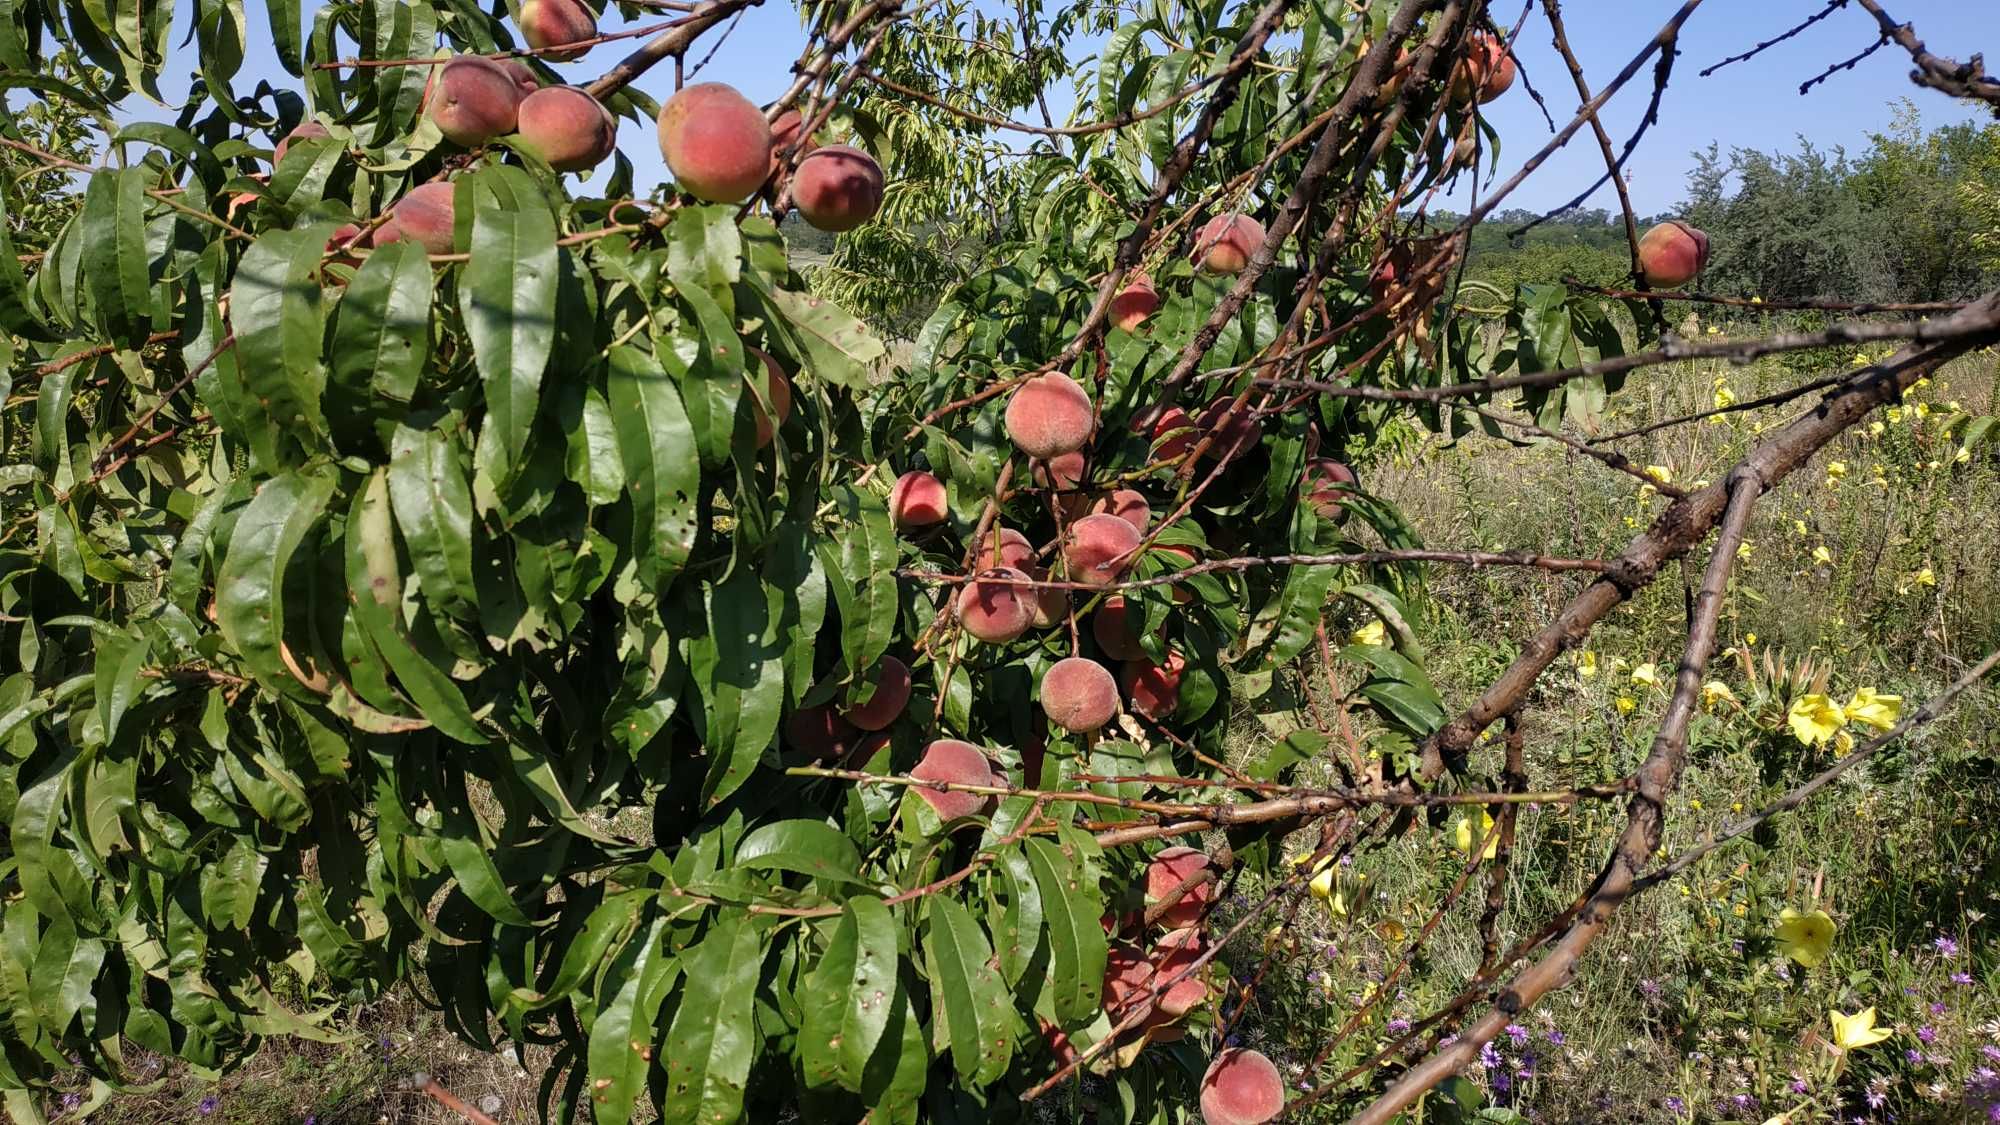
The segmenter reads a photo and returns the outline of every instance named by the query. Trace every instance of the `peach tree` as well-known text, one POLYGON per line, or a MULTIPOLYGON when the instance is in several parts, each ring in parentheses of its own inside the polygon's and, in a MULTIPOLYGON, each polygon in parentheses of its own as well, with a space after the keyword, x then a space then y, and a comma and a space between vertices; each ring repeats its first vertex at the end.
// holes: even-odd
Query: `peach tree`
MULTIPOLYGON (((1097 1120, 1265 1122, 1284 1108, 1287 1081, 1265 1056, 1224 1042, 1254 1022, 1254 979, 1231 979, 1217 958, 1290 918, 1321 871, 1359 844, 1484 803, 1505 846, 1524 767, 1475 768, 1469 752, 1568 643, 1720 523, 1723 578, 1749 503, 1862 413, 1995 330, 1992 300, 1924 328, 1861 326, 1755 345, 1657 340, 1658 289, 1694 279, 1708 239, 1679 223, 1637 235, 1630 303, 1558 288, 1447 302, 1466 231, 1423 221, 1428 199, 1487 170, 1496 139, 1478 111, 1516 82, 1505 35, 1477 0, 1214 0, 1137 12, 1090 0, 999 15, 951 0, 800 5, 809 43, 781 96, 762 107, 696 73, 753 0, 618 5, 635 29, 605 33, 581 0, 270 3, 274 50, 295 88, 238 88, 248 44, 237 0, 127 5, 0 2, 9 177, 68 177, 74 205, 0 231, 0 759, 1 1084, 17 1117, 38 1118, 37 1088, 79 1064, 107 1091, 135 1080, 138 1051, 224 1070, 272 1036, 328 1034, 339 1005, 407 987, 480 1048, 549 1047, 544 1113, 622 1123, 645 1101, 667 1122, 1015 1120, 1045 1096, 1090 1103, 1097 1120), (1841 374, 1819 415, 1784 429, 1724 484, 1687 492, 1618 559, 1428 549, 1366 484, 1369 450, 1409 426, 1549 438, 1595 419, 1626 373, 1673 359, 1865 339, 1916 340, 1897 361, 1841 374), (1582 577, 1574 602, 1459 714, 1425 675, 1415 609, 1428 564, 1528 565, 1582 577), (64 105, 101 123, 96 164, 50 151, 19 99, 64 105), (642 183, 615 143, 618 118, 656 126, 672 183, 642 183), (171 125, 119 113, 185 61, 192 88, 171 125), (829 265, 802 273, 786 246, 799 221, 841 235, 829 265), (1224 739, 1247 714, 1283 717, 1295 733, 1234 755, 1224 739), (932 302, 911 341, 892 350, 865 318, 932 302), (1382 643, 1332 643, 1362 620, 1383 625, 1382 643)), ((1340 1031, 1310 1067, 1312 1093, 1385 1121, 1484 1043, 1601 916, 1596 896, 1498 955, 1496 917, 1466 999, 1380 1052, 1340 1031)), ((1655 757, 1629 783, 1633 823, 1593 897, 1647 855, 1714 620, 1704 599, 1655 757)), ((1551 142, 1565 144, 1678 28, 1684 12, 1602 93, 1551 142)))

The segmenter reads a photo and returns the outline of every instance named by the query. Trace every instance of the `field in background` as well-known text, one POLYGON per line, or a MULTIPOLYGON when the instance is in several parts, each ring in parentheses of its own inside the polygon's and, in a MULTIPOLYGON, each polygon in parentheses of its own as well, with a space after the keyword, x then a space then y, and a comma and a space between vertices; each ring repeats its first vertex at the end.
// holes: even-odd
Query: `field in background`
MULTIPOLYGON (((1491 1102, 1540 1121, 1794 1121, 1983 1121, 2000 1095, 2000 949, 1987 937, 2000 910, 1999 769, 2000 689, 1971 690, 1943 719, 1849 775, 1770 831, 1731 845, 1622 910, 1571 986, 1519 1021, 1470 1074, 1491 1102), (1773 936, 1782 910, 1825 910, 1838 928, 1824 964, 1810 970, 1787 957, 1773 936), (1828 1050, 1830 1008, 1850 1014, 1872 1006, 1893 1037, 1841 1057, 1828 1050)), ((1829 765, 1842 746, 1807 747, 1783 722, 1785 679, 1802 677, 1840 704, 1864 687, 1917 706, 2000 642, 2000 483, 1991 454, 1959 460, 1948 419, 1993 410, 2000 360, 1988 352, 1954 363, 1903 406, 1855 432, 1760 507, 1730 598, 1684 780, 1671 812, 1663 859, 1829 765)), ((1246 972, 1277 958, 1243 1036, 1297 1066, 1381 989, 1394 990, 1320 1078, 1368 1055, 1454 994, 1479 963, 1483 875, 1396 984, 1384 983, 1466 864, 1450 818, 1394 848, 1361 854, 1339 871, 1340 908, 1318 902, 1290 938, 1249 943, 1232 961, 1246 972)), ((1666 503, 1640 482, 1548 444, 1508 451, 1481 437, 1453 447, 1415 436, 1405 454, 1362 470, 1364 483, 1396 501, 1431 542, 1598 557, 1614 553, 1666 503)), ((1643 759, 1672 682, 1699 560, 1621 609, 1538 688, 1525 715, 1525 754, 1535 788, 1556 789, 1619 777, 1643 759)), ((1434 569, 1422 638, 1447 703, 1464 704, 1581 582, 1531 571, 1434 569)), ((1596 873, 1625 819, 1621 804, 1525 811, 1508 881, 1503 944, 1574 899, 1596 873)), ((1699 363, 1661 370, 1628 388, 1605 427, 1617 430, 1796 385, 1801 370, 1699 363)), ((1620 444, 1620 451, 1686 485, 1723 472, 1763 430, 1790 416, 1777 410, 1686 426, 1620 444)), ((1499 788, 1498 740, 1474 755, 1466 788, 1499 788)))

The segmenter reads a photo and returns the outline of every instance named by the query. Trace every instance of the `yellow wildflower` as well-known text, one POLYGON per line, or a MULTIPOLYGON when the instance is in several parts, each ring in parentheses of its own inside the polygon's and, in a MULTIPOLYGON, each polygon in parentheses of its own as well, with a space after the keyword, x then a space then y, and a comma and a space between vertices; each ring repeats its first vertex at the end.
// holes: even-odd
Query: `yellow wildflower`
POLYGON ((1889 423, 1895 423, 1899 424, 1902 420, 1904 413, 1904 408, 1892 406, 1885 409, 1885 415, 1889 423))
POLYGON ((1737 551, 1737 557, 1741 560, 1746 560, 1750 558, 1754 551, 1754 545, 1749 540, 1745 540, 1739 544, 1737 551))
POLYGON ((1842 729, 1846 720, 1843 710, 1822 693, 1813 693, 1802 696, 1792 703, 1787 711, 1787 722, 1794 735, 1801 743, 1811 746, 1822 746, 1842 729))
POLYGON ((1843 729, 1835 735, 1833 745, 1833 754, 1836 759, 1844 758, 1854 751, 1856 744, 1855 739, 1849 731, 1843 729))
POLYGON ((1725 702, 1735 706, 1739 702, 1729 687, 1720 681, 1710 680, 1703 684, 1701 691, 1701 699, 1704 706, 1711 708, 1725 702))
POLYGON ((1795 519, 1793 525, 1795 533, 1802 537, 1806 536, 1810 533, 1808 528, 1804 521, 1799 519, 1795 519))
POLYGON ((1847 721, 1885 731, 1893 727, 1899 719, 1903 701, 1900 695, 1877 693, 1873 688, 1863 687, 1857 688, 1844 710, 1844 714, 1847 721))
POLYGON ((1643 474, 1660 484, 1671 484, 1673 477, 1672 469, 1663 465, 1648 465, 1643 470, 1643 474))
POLYGON ((1617 711, 1622 714, 1628 714, 1636 709, 1637 701, 1630 696, 1620 695, 1614 701, 1617 711))
POLYGON ((1754 646, 1757 642, 1757 635, 1753 632, 1746 634, 1744 640, 1746 645, 1754 646))
POLYGON ((1833 1027, 1833 1041, 1842 1051, 1850 1051, 1878 1043, 1891 1037, 1892 1031, 1876 1027, 1876 1009, 1872 1006, 1852 1016, 1848 1016, 1836 1011, 1829 1012, 1833 1027))
POLYGON ((1631 673, 1632 682, 1648 685, 1657 685, 1661 682, 1656 664, 1649 661, 1638 666, 1631 673))
POLYGON ((1962 464, 1969 462, 1971 455, 1968 447, 1961 446, 1957 451, 1953 458, 1954 462, 1962 464))
POLYGON ((1594 677, 1598 671, 1598 658, 1594 651, 1582 650, 1577 654, 1575 662, 1578 673, 1582 678, 1588 679, 1594 677))
POLYGON ((1916 420, 1921 420, 1927 418, 1929 412, 1929 408, 1928 404, 1918 402, 1910 409, 1916 420))
POLYGON ((1385 628, 1381 620, 1373 620, 1350 633, 1350 643, 1363 646, 1382 646, 1385 642, 1385 628))
POLYGON ((1806 914, 1790 907, 1782 909, 1774 933, 1780 952, 1805 968, 1815 968, 1824 962, 1836 931, 1835 923, 1824 910, 1816 909, 1806 914))
POLYGON ((1733 391, 1719 381, 1714 392, 1713 400, 1715 409, 1724 409, 1732 405, 1737 401, 1733 391))
POLYGON ((1487 840, 1481 858, 1489 860, 1496 856, 1498 848, 1498 834, 1493 832, 1495 821, 1490 814, 1482 808, 1477 811, 1475 828, 1475 815, 1469 812, 1459 817, 1454 827, 1453 846, 1461 852, 1470 855, 1480 840, 1487 840))
POLYGON ((1830 480, 1836 480, 1847 475, 1848 469, 1847 465, 1841 461, 1833 461, 1828 463, 1826 467, 1827 475, 1830 480))
POLYGON ((1918 571, 1913 579, 1916 585, 1928 587, 1934 587, 1936 583, 1934 572, 1931 567, 1925 566, 1918 571))
POLYGON ((1832 563, 1832 557, 1828 548, 1823 545, 1818 545, 1813 549, 1812 558, 1815 564, 1829 567, 1832 563))
POLYGON ((1880 437, 1885 431, 1886 427, 1882 421, 1878 420, 1871 422, 1867 431, 1871 437, 1880 437))

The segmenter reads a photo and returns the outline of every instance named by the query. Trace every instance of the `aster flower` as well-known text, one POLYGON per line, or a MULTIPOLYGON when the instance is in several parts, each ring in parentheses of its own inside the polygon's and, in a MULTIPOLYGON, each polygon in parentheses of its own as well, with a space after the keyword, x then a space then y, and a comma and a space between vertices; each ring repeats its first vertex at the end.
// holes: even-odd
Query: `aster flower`
POLYGON ((1504 1032, 1517 1047, 1525 1044, 1529 1037, 1529 1033, 1526 1028, 1516 1024, 1509 1024, 1504 1027, 1504 1032))
POLYGON ((1488 1069, 1496 1069, 1502 1065, 1502 1059, 1497 1050, 1492 1043, 1488 1042, 1482 1046, 1479 1056, 1482 1065, 1488 1069))
POLYGON ((197 1112, 204 1117, 213 1114, 219 1105, 219 1099, 214 1095, 209 1095, 202 1098, 197 1107, 197 1112))
POLYGON ((1940 956, 1948 959, 1956 957, 1959 951, 1959 946, 1955 939, 1948 935, 1940 935, 1932 942, 1933 946, 1940 956))

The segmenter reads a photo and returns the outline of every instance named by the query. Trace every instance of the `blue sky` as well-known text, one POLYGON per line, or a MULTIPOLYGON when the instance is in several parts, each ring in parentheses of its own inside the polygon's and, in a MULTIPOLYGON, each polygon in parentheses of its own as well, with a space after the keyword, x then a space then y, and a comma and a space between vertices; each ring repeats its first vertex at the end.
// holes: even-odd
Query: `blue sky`
MULTIPOLYGON (((1692 152, 1717 142, 1723 148, 1791 149, 1800 135, 1823 147, 1865 148, 1867 134, 1888 127, 1896 98, 1913 97, 1930 125, 1976 118, 1977 112, 1908 83, 1908 57, 1893 45, 1799 97, 1797 86, 1832 62, 1856 54, 1875 40, 1874 22, 1856 7, 1836 13, 1804 34, 1753 59, 1701 79, 1698 71, 1781 32, 1823 6, 1823 0, 1708 0, 1684 30, 1676 74, 1662 107, 1662 117, 1629 164, 1635 207, 1645 214, 1665 213, 1682 199, 1692 152)), ((805 39, 792 6, 771 0, 747 13, 700 77, 731 83, 755 101, 766 102, 782 92, 805 39)), ((1572 0, 1563 10, 1572 43, 1596 89, 1616 73, 1679 6, 1681 0, 1572 0)), ((2000 59, 2000 24, 1993 0, 1890 0, 1894 16, 1914 23, 1934 52, 1961 57, 1980 51, 2000 59)), ((1586 130, 1515 195, 1510 204, 1542 210, 1564 201, 1602 172, 1602 158, 1586 130)), ((1549 128, 1520 83, 1486 111, 1502 135, 1500 177, 1505 178, 1548 140, 1549 128)), ((1546 23, 1531 18, 1516 50, 1560 125, 1578 107, 1574 86, 1550 43, 1546 23)), ((235 83, 246 91, 260 78, 291 85, 270 54, 265 4, 245 3, 251 54, 235 83)), ((666 177, 651 127, 625 121, 620 146, 635 162, 641 187, 666 177)), ((1649 67, 1606 109, 1606 121, 1620 144, 1639 120, 1651 85, 1649 67)), ((559 68, 573 81, 585 81, 617 62, 632 45, 615 41, 559 68)), ((186 92, 192 49, 172 58, 161 88, 170 97, 186 92)), ((641 87, 661 99, 671 92, 671 69, 663 65, 641 80, 641 87)), ((1615 197, 1607 186, 1588 205, 1615 208, 1615 197)), ((142 116, 171 116, 150 105, 142 116)), ((614 14, 602 27, 623 26, 614 14)))

